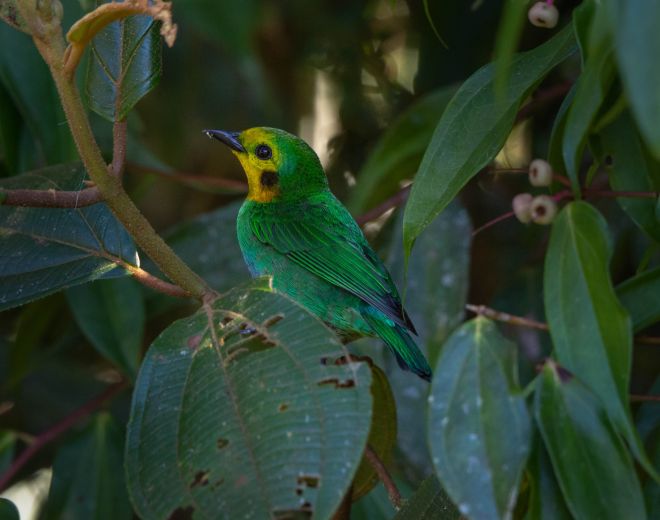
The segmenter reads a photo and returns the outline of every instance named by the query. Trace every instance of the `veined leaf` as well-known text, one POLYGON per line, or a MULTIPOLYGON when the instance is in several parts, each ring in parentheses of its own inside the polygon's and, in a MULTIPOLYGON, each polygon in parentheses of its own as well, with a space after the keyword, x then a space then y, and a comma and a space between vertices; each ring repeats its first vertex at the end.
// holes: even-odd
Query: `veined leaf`
POLYGON ((660 320, 660 298, 657 297, 660 292, 660 266, 628 279, 617 286, 616 291, 619 299, 630 315, 634 331, 639 331, 660 320))
POLYGON ((432 475, 423 481, 420 487, 399 512, 395 515, 394 520, 460 520, 461 514, 442 488, 436 476, 432 475))
MULTIPOLYGON (((103 203, 83 208, 67 209, 7 207, 0 205, 0 262, 2 266, 0 277, 0 310, 10 308, 50 294, 59 290, 102 277, 115 277, 127 274, 123 267, 118 267, 118 263, 137 265, 139 261, 136 250, 129 235, 103 203)), ((2 180, 0 185, 5 188, 59 189, 66 190, 82 189, 85 172, 79 164, 52 167, 2 180)))
POLYGON ((464 324, 446 341, 435 369, 429 405, 429 442, 438 478, 462 514, 472 519, 511 518, 521 477, 531 445, 531 420, 516 380, 516 346, 501 336, 493 322, 481 316, 464 324))
POLYGON ((614 430, 600 401, 568 371, 549 361, 545 366, 537 382, 535 400, 535 416, 563 494, 571 514, 578 519, 612 519, 633 518, 642 520, 646 518, 644 501, 633 463, 624 443, 614 430))
POLYGON ((334 364, 346 351, 331 332, 315 317, 285 297, 253 285, 232 290, 214 303, 212 308, 171 324, 152 345, 141 368, 134 394, 127 443, 127 471, 130 493, 138 514, 145 519, 165 519, 176 511, 206 518, 265 518, 310 513, 317 518, 329 518, 338 506, 359 465, 371 424, 370 368, 364 363, 334 364))
POLYGON ((549 71, 575 51, 575 43, 571 25, 567 26, 549 41, 533 50, 515 56, 511 65, 511 80, 499 102, 494 87, 495 64, 487 65, 471 76, 461 87, 447 107, 434 133, 416 176, 404 215, 404 249, 408 257, 416 239, 423 230, 449 203, 466 183, 497 154, 502 147, 514 123, 516 113, 521 103, 549 71))
POLYGON ((159 22, 146 15, 135 15, 114 21, 102 29, 93 39, 90 46, 92 57, 89 61, 86 89, 91 109, 110 121, 123 120, 131 109, 159 83, 162 67, 162 46, 159 31, 159 22))

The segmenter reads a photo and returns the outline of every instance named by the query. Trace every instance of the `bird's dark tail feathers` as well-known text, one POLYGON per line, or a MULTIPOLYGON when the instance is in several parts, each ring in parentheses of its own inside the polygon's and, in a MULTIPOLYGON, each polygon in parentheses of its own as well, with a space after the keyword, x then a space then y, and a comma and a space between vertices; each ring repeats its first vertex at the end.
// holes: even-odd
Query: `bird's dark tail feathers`
POLYGON ((425 357, 409 334, 407 330, 384 317, 378 316, 379 311, 373 312, 366 311, 361 314, 374 331, 388 346, 395 356, 398 363, 402 369, 411 371, 425 380, 430 381, 432 376, 432 371, 425 357))

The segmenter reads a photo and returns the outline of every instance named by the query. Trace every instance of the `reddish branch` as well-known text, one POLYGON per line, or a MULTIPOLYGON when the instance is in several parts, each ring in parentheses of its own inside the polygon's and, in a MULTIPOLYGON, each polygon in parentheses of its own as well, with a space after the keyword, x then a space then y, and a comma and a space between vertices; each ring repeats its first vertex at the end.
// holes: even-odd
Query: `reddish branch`
POLYGON ((192 295, 177 285, 168 282, 161 279, 138 267, 128 264, 122 264, 131 274, 131 276, 144 285, 162 293, 172 296, 182 298, 188 298, 192 295))
POLYGON ((402 497, 395 483, 384 464, 370 445, 367 445, 364 453, 366 458, 382 482, 388 494, 390 501, 396 510, 400 510, 402 503, 402 497))
POLYGON ((43 448, 50 443, 56 440, 79 422, 97 410, 107 401, 111 399, 119 393, 125 387, 125 382, 123 381, 108 387, 99 395, 72 412, 61 421, 39 435, 34 440, 20 455, 0 478, 0 491, 5 490, 12 480, 21 469, 43 448))
POLYGON ((363 225, 368 222, 375 220, 391 209, 402 205, 406 200, 409 194, 412 185, 408 185, 397 192, 397 193, 380 204, 362 215, 357 217, 356 221, 359 225, 363 225))

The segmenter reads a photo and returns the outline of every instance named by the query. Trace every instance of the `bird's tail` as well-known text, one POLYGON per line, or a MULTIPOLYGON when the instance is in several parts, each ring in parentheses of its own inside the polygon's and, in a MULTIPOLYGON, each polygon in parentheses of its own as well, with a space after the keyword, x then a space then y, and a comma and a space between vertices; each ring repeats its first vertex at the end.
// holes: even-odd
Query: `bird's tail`
POLYGON ((383 316, 378 316, 379 311, 371 312, 362 312, 363 317, 372 328, 377 336, 379 336, 388 346, 395 356, 398 363, 402 369, 411 371, 425 380, 430 381, 432 376, 432 371, 425 357, 409 334, 407 330, 383 316))

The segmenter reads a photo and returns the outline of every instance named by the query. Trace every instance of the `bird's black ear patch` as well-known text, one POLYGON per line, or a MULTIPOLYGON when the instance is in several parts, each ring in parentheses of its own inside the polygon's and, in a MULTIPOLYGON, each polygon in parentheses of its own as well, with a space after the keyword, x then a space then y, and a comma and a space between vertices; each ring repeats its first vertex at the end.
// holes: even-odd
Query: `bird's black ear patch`
POLYGON ((278 184, 279 178, 277 171, 267 171, 269 170, 261 172, 260 182, 262 186, 267 187, 272 187, 278 184))

